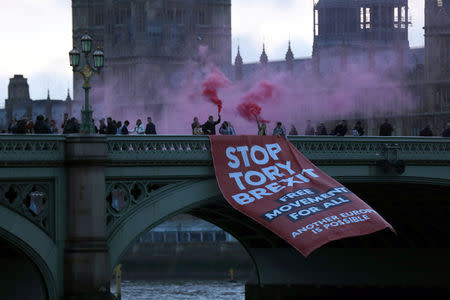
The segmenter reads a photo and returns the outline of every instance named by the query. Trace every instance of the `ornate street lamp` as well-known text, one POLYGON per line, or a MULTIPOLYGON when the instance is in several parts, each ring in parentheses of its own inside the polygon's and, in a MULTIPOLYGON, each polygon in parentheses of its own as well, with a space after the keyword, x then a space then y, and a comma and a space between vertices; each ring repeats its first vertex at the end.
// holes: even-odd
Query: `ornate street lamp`
POLYGON ((93 56, 94 66, 91 66, 89 62, 89 55, 92 49, 92 38, 87 33, 81 37, 81 49, 84 54, 84 66, 80 67, 80 51, 75 47, 69 52, 70 62, 74 72, 80 74, 83 79, 83 88, 85 91, 85 105, 81 112, 82 114, 82 119, 80 133, 87 134, 95 133, 92 118, 93 111, 90 109, 89 100, 89 91, 91 87, 90 78, 96 74, 99 74, 104 64, 104 52, 98 47, 96 51, 94 51, 93 56))

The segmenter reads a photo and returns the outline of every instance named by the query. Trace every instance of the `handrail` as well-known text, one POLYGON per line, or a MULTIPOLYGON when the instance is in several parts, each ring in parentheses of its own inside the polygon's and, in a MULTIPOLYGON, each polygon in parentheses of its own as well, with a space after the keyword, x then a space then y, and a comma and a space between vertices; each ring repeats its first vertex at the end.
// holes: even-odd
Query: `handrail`
POLYGON ((64 161, 65 157, 65 141, 66 139, 64 135, 36 135, 32 134, 22 135, 16 135, 2 134, 0 137, 0 161, 3 165, 8 162, 17 162, 30 161, 39 162, 60 161, 64 161))
MULTIPOLYGON (((365 137, 307 136, 289 136, 288 138, 294 146, 310 160, 319 161, 375 161, 394 156, 398 159, 414 161, 450 161, 450 139, 438 137, 365 137)), ((114 163, 125 162, 150 161, 161 162, 192 162, 211 162, 211 148, 208 136, 193 136, 165 135, 143 136, 131 135, 129 136, 105 136, 108 149, 108 159, 114 163)), ((0 135, 0 162, 4 164, 10 162, 33 161, 38 162, 65 161, 65 151, 66 135, 7 135, 0 135)))

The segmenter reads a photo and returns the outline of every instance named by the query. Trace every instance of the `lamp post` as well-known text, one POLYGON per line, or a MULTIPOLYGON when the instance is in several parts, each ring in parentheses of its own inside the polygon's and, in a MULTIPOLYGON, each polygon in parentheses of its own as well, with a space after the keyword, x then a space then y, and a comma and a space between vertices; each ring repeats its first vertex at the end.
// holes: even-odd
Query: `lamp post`
POLYGON ((89 104, 89 91, 91 87, 90 80, 95 74, 99 74, 104 64, 104 52, 98 47, 93 53, 94 66, 91 66, 89 60, 89 55, 92 49, 92 38, 87 33, 81 37, 81 50, 85 57, 84 66, 80 66, 80 60, 81 52, 75 47, 69 52, 70 62, 74 72, 80 74, 83 79, 83 88, 85 91, 85 105, 81 112, 82 114, 82 120, 80 129, 80 133, 85 134, 91 134, 95 133, 92 118, 92 114, 93 112, 89 104))

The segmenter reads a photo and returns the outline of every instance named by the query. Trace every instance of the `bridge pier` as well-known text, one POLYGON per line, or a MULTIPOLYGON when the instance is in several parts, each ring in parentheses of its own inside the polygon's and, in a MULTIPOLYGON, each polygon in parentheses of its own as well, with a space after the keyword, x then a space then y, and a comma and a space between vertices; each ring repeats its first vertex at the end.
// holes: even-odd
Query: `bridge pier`
POLYGON ((107 143, 105 137, 95 136, 68 136, 66 144, 66 154, 68 186, 67 209, 67 223, 66 242, 64 256, 64 299, 70 300, 74 299, 81 300, 114 299, 110 292, 110 259, 105 230, 105 163, 107 159, 107 143))

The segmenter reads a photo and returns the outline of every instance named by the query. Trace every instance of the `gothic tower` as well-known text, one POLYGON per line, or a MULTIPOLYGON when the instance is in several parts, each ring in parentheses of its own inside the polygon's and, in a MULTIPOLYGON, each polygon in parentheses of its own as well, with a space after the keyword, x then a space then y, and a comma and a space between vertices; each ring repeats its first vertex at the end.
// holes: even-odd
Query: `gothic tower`
MULTIPOLYGON (((205 55, 219 67, 231 67, 231 0, 72 0, 74 27, 73 33, 74 43, 78 43, 82 34, 87 31, 95 41, 102 45, 105 55, 105 67, 102 74, 93 85, 93 105, 98 105, 103 108, 102 117, 107 114, 118 115, 131 108, 154 115, 160 113, 166 101, 160 93, 161 86, 168 90, 176 88, 186 75, 182 71, 188 61, 199 61, 199 49, 207 49, 205 55)), ((74 100, 81 100, 81 78, 74 77, 74 100)), ((94 113, 94 117, 99 117, 98 112, 98 108, 94 113)))
POLYGON ((29 86, 26 78, 23 77, 23 75, 15 75, 10 80, 8 87, 8 99, 5 100, 5 106, 7 117, 7 124, 9 124, 13 118, 20 119, 24 117, 31 119, 32 113, 32 102, 30 98, 29 90, 29 86), (12 115, 14 111, 15 115, 12 115))
MULTIPOLYGON (((342 67, 346 68, 346 64, 327 60, 336 53, 345 53, 350 56, 359 57, 363 61, 362 57, 367 58, 367 51, 391 51, 395 57, 398 53, 399 49, 404 52, 409 49, 408 35, 409 19, 408 0, 314 0, 314 47, 313 56, 320 55, 321 71, 330 72, 337 71, 342 67), (341 48, 344 43, 345 49, 341 48), (323 71, 323 67, 328 68, 323 71)), ((383 53, 383 57, 387 56, 383 53)))
POLYGON ((450 110, 450 0, 425 0, 425 80, 430 83, 428 89, 428 93, 426 109, 429 111, 450 110))

